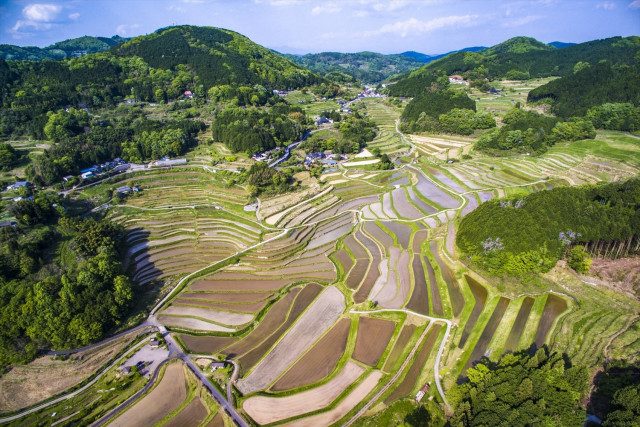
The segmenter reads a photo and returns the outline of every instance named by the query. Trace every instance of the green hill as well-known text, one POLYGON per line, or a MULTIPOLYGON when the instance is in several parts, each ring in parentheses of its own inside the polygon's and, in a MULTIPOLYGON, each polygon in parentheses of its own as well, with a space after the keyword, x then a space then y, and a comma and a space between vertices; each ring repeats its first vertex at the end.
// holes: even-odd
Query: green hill
POLYGON ((393 75, 417 68, 424 64, 423 60, 403 54, 387 55, 371 52, 348 53, 328 52, 309 54, 303 56, 285 55, 291 61, 317 73, 323 75, 333 72, 339 72, 347 74, 366 83, 377 83, 393 75))
POLYGON ((129 39, 115 35, 111 38, 101 37, 84 36, 79 38, 65 40, 44 48, 32 47, 34 46, 23 47, 12 45, 0 45, 0 58, 7 60, 27 60, 32 61, 51 60, 55 60, 99 52, 103 52, 129 39))
POLYGON ((441 74, 460 74, 469 79, 521 78, 555 76, 565 76, 573 73, 575 65, 580 61, 595 64, 603 60, 609 61, 613 66, 638 64, 640 60, 640 36, 616 37, 577 44, 559 49, 530 38, 518 37, 506 41, 490 48, 477 52, 457 52, 427 64, 403 78, 389 92, 396 96, 414 96, 424 88, 425 76, 441 74))

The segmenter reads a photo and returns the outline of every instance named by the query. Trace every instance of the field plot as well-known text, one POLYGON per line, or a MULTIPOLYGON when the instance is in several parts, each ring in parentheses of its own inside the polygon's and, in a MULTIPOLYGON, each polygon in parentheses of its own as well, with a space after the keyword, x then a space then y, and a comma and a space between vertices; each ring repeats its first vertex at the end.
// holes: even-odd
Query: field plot
POLYGON ((427 287, 426 278, 420 255, 414 253, 413 257, 412 266, 414 281, 414 288, 410 299, 406 307, 409 309, 421 314, 428 315, 429 313, 429 298, 428 294, 429 292, 427 287))
POLYGON ((426 178, 420 172, 417 174, 418 178, 418 183, 415 187, 417 192, 418 192, 426 199, 434 202, 434 203, 447 209, 452 209, 458 207, 461 203, 459 200, 443 190, 431 181, 426 178))
POLYGON ((282 391, 300 387, 315 383, 330 374, 345 351, 351 323, 349 319, 343 318, 324 336, 299 360, 271 387, 271 391, 282 391))
POLYGON ((465 323, 458 347, 463 348, 476 322, 480 316, 484 308, 488 294, 487 289, 474 279, 468 275, 464 275, 475 299, 475 302, 471 313, 465 323))
POLYGON ((446 159, 448 153, 456 157, 456 155, 474 142, 472 138, 468 138, 459 136, 452 137, 440 135, 434 136, 408 135, 415 145, 422 151, 442 159, 446 159))
POLYGON ((400 356, 404 351, 409 341, 417 328, 417 326, 412 324, 405 324, 400 333, 387 359, 383 368, 383 371, 387 372, 391 372, 395 364, 400 356))
POLYGON ((409 243, 410 237, 413 231, 410 227, 404 224, 395 222, 382 222, 382 225, 393 233, 397 238, 398 243, 401 247, 405 249, 409 249, 409 243))
POLYGON ((200 318, 206 320, 229 326, 236 326, 243 325, 253 320, 253 315, 249 314, 229 312, 188 306, 172 305, 161 312, 161 315, 180 316, 200 318))
POLYGON ((239 339, 232 337, 197 336, 193 336, 181 334, 179 336, 189 352, 200 354, 213 354, 217 353, 222 349, 232 344, 239 339))
POLYGON ((567 309, 567 304, 564 299, 554 294, 549 294, 546 301, 540 322, 537 329, 534 341, 538 348, 542 347, 545 341, 547 335, 556 318, 567 309))
POLYGON ((441 316, 444 314, 441 300, 440 291, 437 282, 435 272, 428 258, 423 255, 422 257, 423 261, 427 267, 428 274, 431 294, 433 313, 437 316, 441 316))
POLYGON ((308 284, 301 291, 294 302, 289 312, 286 320, 274 333, 251 350, 238 358, 244 372, 252 368, 276 342, 282 335, 296 320, 300 315, 318 295, 322 290, 322 286, 315 284, 308 284))
POLYGON ((409 266, 410 255, 408 251, 404 250, 400 251, 396 246, 390 249, 391 255, 388 261, 388 266, 385 266, 384 260, 381 264, 381 275, 371 293, 373 295, 372 299, 378 302, 379 305, 386 308, 401 308, 404 304, 408 296, 411 289, 409 266), (385 273, 388 272, 388 276, 385 281, 385 273), (380 289, 378 293, 376 289, 380 289))
POLYGON ((385 404, 389 404, 398 399, 411 393, 422 371, 436 341, 442 326, 439 324, 435 324, 431 326, 431 331, 429 332, 415 358, 402 381, 395 389, 385 400, 385 404))
POLYGON ((388 233, 383 231, 375 222, 366 222, 364 226, 364 230, 376 240, 380 243, 383 248, 389 248, 394 245, 392 237, 388 233))
POLYGON ((187 396, 186 379, 182 363, 172 363, 167 366, 163 376, 158 385, 147 395, 115 419, 109 426, 120 426, 124 427, 131 426, 153 425, 175 410, 180 406, 187 396))
MULTIPOLYGON (((371 254, 371 262, 362 282, 356 293, 354 294, 353 299, 356 304, 364 302, 367 298, 378 277, 378 266, 382 258, 379 247, 376 243, 360 230, 355 233, 357 238, 371 254)), ((382 233, 382 232, 378 227, 377 229, 382 233)))
POLYGON ((321 409, 327 406, 363 374, 366 369, 353 362, 348 362, 338 375, 325 384, 316 388, 286 397, 270 397, 258 396, 252 397, 243 402, 243 408, 258 424, 267 424, 321 409))
POLYGON ((179 307, 192 307, 212 309, 219 309, 225 311, 229 311, 247 313, 256 313, 264 308, 268 301, 266 300, 253 303, 243 304, 244 303, 236 304, 226 304, 215 302, 198 299, 182 298, 178 298, 172 302, 172 306, 179 307))
POLYGON ((176 427, 199 426, 202 421, 204 421, 208 414, 207 409, 199 397, 195 397, 190 403, 175 416, 162 426, 166 427, 176 427))
POLYGON ((407 192, 412 203, 422 211, 426 214, 432 214, 437 212, 438 210, 434 207, 426 203, 416 195, 416 193, 413 187, 407 187, 407 192))
POLYGON ((496 330, 511 300, 501 296, 492 314, 473 350, 471 353, 461 375, 466 376, 467 369, 473 366, 473 363, 479 360, 484 356, 488 356, 487 349, 496 330))
POLYGON ((223 326, 198 319, 185 317, 163 316, 158 316, 158 321, 164 325, 171 329, 186 330, 198 331, 231 333, 236 331, 235 329, 223 326))
POLYGON ((377 385, 382 376, 382 372, 378 371, 373 371, 357 386, 337 405, 332 409, 326 412, 284 424, 282 426, 291 427, 326 426, 331 425, 343 417, 354 407, 366 397, 377 385))
POLYGON ((534 298, 526 296, 521 305, 508 337, 503 352, 516 351, 521 336, 523 332, 534 302, 534 298))
POLYGON ((361 316, 359 322, 355 348, 352 357, 357 360, 370 366, 375 366, 384 352, 395 330, 396 324, 392 321, 361 316))
POLYGON ((335 253, 333 255, 338 262, 342 267, 342 270, 345 274, 348 273, 351 268, 354 264, 353 260, 351 258, 348 253, 343 249, 341 249, 335 253))
POLYGON ((430 250, 440 269, 442 277, 447 285, 447 287, 453 310, 454 316, 459 316, 463 309, 465 304, 464 298, 454 274, 451 270, 442 260, 439 256, 437 242, 432 240, 430 243, 430 250))
POLYGON ((336 287, 328 287, 316 300, 266 356, 257 364, 248 376, 238 381, 238 388, 244 395, 266 388, 276 379, 316 341, 338 318, 345 308, 344 296, 336 287))

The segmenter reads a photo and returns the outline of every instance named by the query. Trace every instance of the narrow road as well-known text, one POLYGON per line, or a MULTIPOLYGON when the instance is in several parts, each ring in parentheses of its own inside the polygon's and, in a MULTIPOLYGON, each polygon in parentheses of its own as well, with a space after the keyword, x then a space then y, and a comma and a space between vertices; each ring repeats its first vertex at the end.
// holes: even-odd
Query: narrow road
POLYGON ((68 355, 97 348, 117 339, 136 331, 141 329, 153 327, 147 319, 144 322, 137 326, 112 336, 106 339, 88 346, 76 349, 70 350, 60 351, 52 350, 48 350, 43 354, 52 356, 63 355, 68 355))

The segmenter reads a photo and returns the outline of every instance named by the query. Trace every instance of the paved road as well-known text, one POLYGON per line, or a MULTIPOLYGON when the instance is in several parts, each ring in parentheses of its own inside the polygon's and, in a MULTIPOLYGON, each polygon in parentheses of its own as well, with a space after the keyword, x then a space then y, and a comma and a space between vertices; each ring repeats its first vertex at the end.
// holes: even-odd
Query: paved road
POLYGON ((84 351, 93 349, 104 345, 108 343, 131 333, 137 330, 153 327, 147 319, 144 322, 137 326, 115 335, 97 343, 84 347, 76 349, 63 351, 49 350, 45 351, 44 354, 53 356, 60 355, 68 355, 84 351))

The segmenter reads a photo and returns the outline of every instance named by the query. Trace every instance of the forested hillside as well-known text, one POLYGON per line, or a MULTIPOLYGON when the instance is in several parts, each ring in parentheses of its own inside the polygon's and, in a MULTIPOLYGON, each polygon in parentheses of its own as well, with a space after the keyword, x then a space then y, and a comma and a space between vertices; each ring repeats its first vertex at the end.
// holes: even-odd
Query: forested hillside
POLYGON ((56 60, 100 52, 106 51, 113 47, 130 39, 124 38, 116 35, 110 38, 102 37, 83 36, 83 37, 58 42, 48 47, 42 48, 31 46, 22 47, 13 45, 0 45, 0 59, 19 61, 26 60, 32 61, 49 60, 56 60))
POLYGON ((576 67, 576 72, 559 79, 554 80, 529 92, 528 101, 535 102, 545 99, 552 100, 552 112, 561 117, 584 116, 589 108, 607 103, 630 103, 636 106, 640 106, 640 65, 614 67, 610 62, 605 61, 593 64, 581 61, 576 67))
MULTIPOLYGON (((517 37, 487 49, 477 52, 457 52, 423 66, 418 72, 413 73, 406 79, 415 79, 417 76, 437 71, 449 74, 461 74, 469 80, 486 78, 493 79, 498 78, 521 79, 550 76, 564 76, 573 73, 575 64, 581 61, 595 64, 602 60, 608 60, 613 66, 637 64, 640 59, 638 52, 640 48, 640 37, 632 36, 626 38, 616 37, 573 45, 560 49, 527 37, 517 37)), ((398 83, 404 83, 401 79, 398 83)))
POLYGON ((520 275, 531 272, 542 272, 550 270, 563 255, 569 245, 576 243, 598 245, 636 251, 640 227, 640 179, 634 179, 621 183, 613 183, 597 186, 558 188, 531 194, 522 198, 505 199, 486 202, 463 219, 456 237, 456 245, 476 263, 494 274, 520 275))

